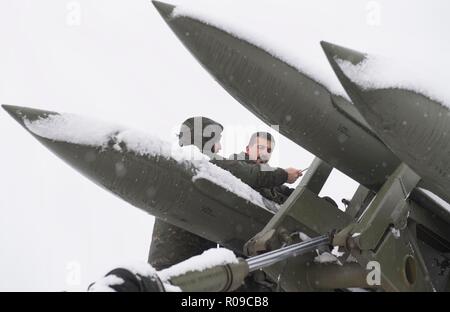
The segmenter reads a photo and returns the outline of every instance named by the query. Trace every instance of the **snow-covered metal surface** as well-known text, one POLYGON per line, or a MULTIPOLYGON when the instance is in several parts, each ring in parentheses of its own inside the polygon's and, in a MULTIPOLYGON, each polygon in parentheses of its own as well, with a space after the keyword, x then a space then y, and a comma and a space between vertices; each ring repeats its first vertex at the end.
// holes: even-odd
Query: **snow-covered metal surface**
POLYGON ((379 57, 372 57, 358 69, 357 80, 372 87, 401 87, 422 93, 450 107, 450 91, 446 84, 449 80, 448 61, 446 53, 450 47, 442 38, 449 28, 445 26, 444 19, 436 17, 447 10, 445 1, 417 1, 412 5, 406 1, 390 1, 384 0, 363 2, 355 0, 345 0, 337 2, 332 0, 302 1, 276 1, 277 6, 271 1, 235 1, 231 0, 211 3, 207 1, 188 1, 177 6, 173 13, 173 17, 186 16, 224 30, 234 36, 248 41, 284 61, 328 88, 331 92, 348 98, 346 93, 330 69, 320 49, 319 42, 323 40, 354 47, 358 49, 385 56, 396 56, 391 60, 379 57), (243 15, 239 12, 251 12, 253 7, 254 12, 271 11, 278 15, 282 12, 283 19, 279 19, 275 22, 270 22, 270 13, 260 19, 243 15), (401 27, 397 26, 399 10, 401 13, 401 27), (366 73, 361 73, 361 67, 366 73))
POLYGON ((315 263, 335 263, 339 265, 342 265, 341 261, 334 255, 328 252, 323 252, 315 257, 314 260, 315 263))
POLYGON ((262 208, 267 209, 265 204, 261 195, 239 179, 227 171, 220 168, 211 163, 209 157, 203 154, 196 148, 192 146, 188 147, 180 147, 138 130, 132 130, 120 125, 96 120, 68 113, 52 115, 32 121, 24 120, 26 127, 33 133, 39 136, 49 139, 59 141, 105 148, 110 140, 113 139, 115 143, 112 148, 122 152, 121 143, 125 144, 126 148, 142 156, 160 156, 169 159, 173 159, 182 164, 189 166, 193 166, 195 173, 193 181, 201 178, 206 179, 243 198, 262 208))
POLYGON ((336 58, 337 63, 348 78, 356 84, 366 90, 391 88, 398 89, 403 89, 419 93, 450 108, 450 90, 447 83, 449 81, 440 73, 444 71, 443 68, 427 67, 419 62, 414 63, 412 67, 409 60, 395 59, 380 56, 368 55, 365 60, 357 64, 353 64, 349 61, 336 58))
MULTIPOLYGON (((221 8, 210 5, 180 5, 175 8, 172 14, 173 18, 183 16, 195 19, 220 29, 236 37, 247 41, 263 49, 273 56, 296 68, 296 69, 305 74, 326 87, 332 92, 348 99, 347 95, 336 78, 330 75, 330 71, 326 63, 314 53, 316 49, 303 49, 299 52, 292 49, 287 49, 287 46, 278 44, 274 37, 256 31, 244 20, 240 20, 231 12, 230 8, 218 3, 221 8)), ((297 44, 300 42, 307 44, 314 41, 311 37, 312 32, 308 32, 296 37, 297 44)), ((298 31, 301 32, 301 27, 298 31)))
POLYGON ((163 282, 167 281, 172 277, 181 275, 191 271, 202 271, 206 269, 214 267, 214 266, 230 264, 234 263, 238 263, 238 259, 232 251, 224 248, 213 248, 205 251, 200 255, 192 257, 182 262, 172 266, 159 272, 158 275, 163 282))

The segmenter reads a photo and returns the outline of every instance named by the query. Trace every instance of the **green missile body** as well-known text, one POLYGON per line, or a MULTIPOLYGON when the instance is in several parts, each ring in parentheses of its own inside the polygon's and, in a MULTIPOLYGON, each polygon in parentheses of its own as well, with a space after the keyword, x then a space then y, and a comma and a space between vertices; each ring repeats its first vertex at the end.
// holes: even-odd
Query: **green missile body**
MULTIPOLYGON (((244 243, 262 229, 272 216, 272 212, 251 202, 204 178, 193 179, 196 171, 195 165, 188 162, 181 163, 171 158, 158 155, 143 155, 127 147, 126 141, 117 140, 118 132, 112 132, 106 139, 106 144, 102 146, 74 143, 51 139, 41 136, 30 130, 28 123, 39 120, 44 121, 51 116, 58 116, 59 113, 29 108, 3 105, 4 109, 20 124, 41 143, 73 168, 98 185, 136 207, 177 226, 210 240, 220 244, 241 254, 244 243)), ((274 204, 267 200, 266 205, 274 204)))
POLYGON ((268 125, 278 125, 281 133, 304 148, 367 187, 376 191, 401 162, 376 136, 364 120, 349 102, 342 97, 331 94, 327 88, 301 72, 297 69, 253 44, 238 38, 218 28, 186 16, 173 16, 174 6, 153 0, 155 6, 169 26, 191 53, 222 87, 244 106, 268 125))
POLYGON ((345 62, 350 66, 356 66, 367 60, 365 54, 322 41, 322 46, 336 74, 357 108, 361 114, 387 146, 405 163, 422 177, 421 187, 430 190, 450 203, 450 109, 444 105, 418 92, 401 88, 388 87, 378 88, 366 88, 357 84, 348 77, 338 62, 345 62))

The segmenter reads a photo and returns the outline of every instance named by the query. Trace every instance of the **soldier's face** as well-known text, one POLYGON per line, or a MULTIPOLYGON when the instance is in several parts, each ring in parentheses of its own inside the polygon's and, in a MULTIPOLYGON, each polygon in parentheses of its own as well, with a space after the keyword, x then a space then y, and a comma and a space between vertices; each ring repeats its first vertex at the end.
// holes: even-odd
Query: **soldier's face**
POLYGON ((222 149, 222 147, 220 141, 218 143, 217 141, 214 145, 214 151, 212 152, 217 153, 222 149))
POLYGON ((247 146, 247 152, 248 154, 250 159, 255 161, 258 163, 266 163, 270 160, 272 152, 272 143, 266 139, 261 137, 258 137, 255 143, 251 145, 247 146))

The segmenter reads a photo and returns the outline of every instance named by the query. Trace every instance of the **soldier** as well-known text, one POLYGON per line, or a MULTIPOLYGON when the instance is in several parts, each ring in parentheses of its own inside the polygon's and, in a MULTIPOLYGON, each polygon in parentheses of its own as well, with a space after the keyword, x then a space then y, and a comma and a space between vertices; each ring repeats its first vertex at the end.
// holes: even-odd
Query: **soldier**
POLYGON ((265 132, 256 132, 251 137, 245 151, 239 154, 234 154, 230 156, 228 161, 214 160, 212 162, 223 169, 227 170, 257 191, 263 196, 279 204, 284 203, 294 190, 283 184, 287 183, 292 184, 302 175, 302 171, 295 168, 290 168, 284 169, 271 167, 267 164, 270 159, 275 143, 273 136, 269 133, 265 132))
MULTIPOLYGON (((266 197, 279 203, 283 203, 293 190, 283 185, 285 183, 293 183, 302 175, 300 171, 294 168, 283 169, 270 167, 266 164, 269 160, 275 143, 273 138, 269 133, 259 132, 252 135, 245 153, 230 156, 230 159, 223 159, 217 155, 221 148, 220 142, 223 126, 207 117, 192 117, 183 122, 180 130, 179 141, 179 146, 196 146, 203 154, 208 155, 213 163, 230 172, 252 187, 266 197)), ((199 254, 208 249, 218 247, 215 243, 156 218, 154 226, 149 256, 149 263, 158 271, 166 268, 199 254)), ((156 279, 146 278, 136 275, 125 269, 121 268, 108 273, 106 277, 113 275, 118 276, 126 282, 112 287, 116 291, 144 291, 148 290, 161 291, 161 288, 156 279)), ((244 285, 236 291, 271 291, 276 285, 267 281, 263 272, 258 271, 253 273, 246 279, 244 285)))
MULTIPOLYGON (((302 171, 295 168, 291 168, 283 169, 270 167, 267 164, 270 159, 275 143, 273 136, 269 133, 265 132, 256 132, 251 137, 245 151, 238 154, 234 154, 229 157, 229 161, 211 160, 214 164, 230 172, 257 191, 264 197, 273 201, 279 204, 283 204, 292 193, 294 189, 287 187, 285 183, 290 184, 296 182, 297 179, 303 175, 302 171)), ((321 197, 337 208, 339 207, 334 200, 327 196, 321 197)))
MULTIPOLYGON (((217 155, 221 148, 220 142, 223 126, 207 117, 192 117, 183 122, 180 130, 179 139, 180 146, 196 146, 202 153, 211 157, 213 163, 228 171, 259 192, 265 197, 282 204, 294 190, 282 185, 286 183, 293 183, 302 175, 300 170, 292 168, 285 169, 268 167, 267 163, 270 158, 273 147, 275 143, 273 138, 269 133, 259 132, 253 134, 245 152, 238 155, 232 155, 229 160, 225 160, 217 155)), ((154 268, 160 270, 199 254, 208 249, 216 247, 216 244, 196 235, 158 219, 155 220, 149 257, 149 261, 154 268)))
MULTIPOLYGON (((165 222, 161 219, 155 218, 155 219, 148 261, 152 267, 159 271, 199 254, 208 249, 217 247, 217 244, 178 227, 165 222)), ((216 157, 221 148, 220 142, 223 126, 216 122, 206 117, 193 117, 184 121, 178 135, 180 147, 195 145, 203 154, 211 157, 216 157)), ((88 289, 92 291, 104 289, 98 286, 111 278, 120 278, 123 282, 116 284, 108 285, 111 289, 121 292, 135 292, 158 291, 164 291, 164 288, 156 277, 157 276, 149 277, 134 273, 127 269, 123 268, 118 268, 106 274, 105 278, 98 283, 92 283, 88 289)))
MULTIPOLYGON (((203 238, 173 225, 168 224, 162 220, 155 218, 151 244, 149 255, 149 262, 156 270, 161 270, 201 253, 206 250, 217 246, 217 244, 203 238)), ((192 117, 183 122, 179 135, 179 145, 183 147, 193 145, 197 147, 202 153, 211 157, 216 157, 221 148, 220 141, 223 126, 216 122, 206 117, 192 117)))
MULTIPOLYGON (((209 118, 201 117, 188 118, 182 125, 179 136, 179 146, 196 146, 202 153, 211 157, 213 163, 230 172, 266 197, 279 203, 283 203, 293 190, 283 185, 285 183, 294 183, 302 175, 300 170, 292 168, 285 169, 268 167, 267 163, 274 145, 274 139, 270 134, 262 132, 255 133, 251 138, 245 153, 238 155, 232 155, 231 160, 223 159, 216 154, 221 148, 220 142, 223 126, 209 118)), ((159 219, 155 220, 148 262, 157 270, 161 270, 201 253, 206 250, 217 246, 216 244, 203 238, 177 227, 169 224, 159 219)), ((240 290, 258 290, 253 286, 254 280, 248 280, 245 287, 240 290)))

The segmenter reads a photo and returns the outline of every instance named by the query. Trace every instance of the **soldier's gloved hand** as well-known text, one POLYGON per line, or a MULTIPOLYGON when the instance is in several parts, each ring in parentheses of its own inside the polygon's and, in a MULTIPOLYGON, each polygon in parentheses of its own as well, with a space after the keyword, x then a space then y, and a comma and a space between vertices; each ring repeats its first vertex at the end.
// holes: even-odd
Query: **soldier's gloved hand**
POLYGON ((287 183, 291 184, 296 182, 296 181, 299 177, 303 175, 303 174, 301 171, 301 170, 294 168, 288 168, 284 170, 287 172, 288 176, 287 183))

